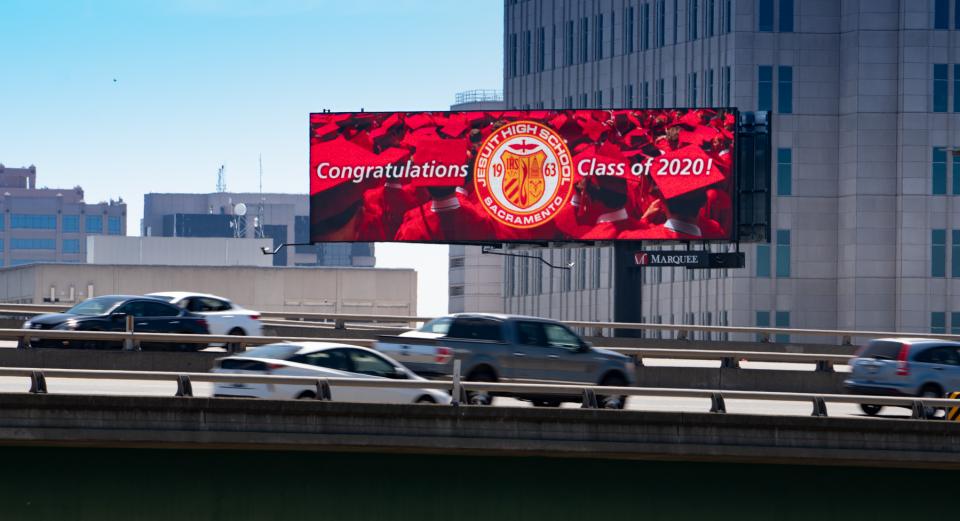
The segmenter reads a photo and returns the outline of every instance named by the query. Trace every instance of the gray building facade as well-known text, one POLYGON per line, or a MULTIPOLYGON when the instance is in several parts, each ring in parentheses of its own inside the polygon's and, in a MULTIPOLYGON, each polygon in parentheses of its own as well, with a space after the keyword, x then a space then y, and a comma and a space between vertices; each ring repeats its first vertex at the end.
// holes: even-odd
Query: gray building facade
MULTIPOLYGON (((152 193, 144 195, 144 217, 141 224, 142 236, 181 237, 231 237, 256 238, 260 227, 263 237, 272 239, 274 246, 309 242, 309 199, 304 194, 250 193, 236 193, 218 192, 206 194, 166 194, 152 193), (262 204, 262 223, 259 209, 262 204)), ((374 245, 370 243, 317 244, 293 246, 282 249, 272 257, 273 266, 342 266, 371 267, 375 265, 374 245)))
MULTIPOLYGON (((732 106, 744 111, 772 111, 772 243, 741 246, 747 257, 746 269, 709 271, 646 269, 642 293, 644 318, 650 322, 960 333, 960 131, 960 5, 954 0, 509 0, 505 1, 504 92, 508 108, 563 108, 732 106)), ((512 258, 504 261, 504 310, 570 319, 611 318, 612 287, 610 247, 531 251, 555 262, 576 261, 571 272, 560 272, 512 258)))
POLYGON ((87 236, 98 235, 126 235, 126 205, 121 199, 91 204, 85 202, 83 189, 78 186, 66 189, 50 188, 37 188, 37 170, 35 166, 13 168, 0 164, 0 266, 15 266, 39 262, 74 263, 86 262, 87 236))

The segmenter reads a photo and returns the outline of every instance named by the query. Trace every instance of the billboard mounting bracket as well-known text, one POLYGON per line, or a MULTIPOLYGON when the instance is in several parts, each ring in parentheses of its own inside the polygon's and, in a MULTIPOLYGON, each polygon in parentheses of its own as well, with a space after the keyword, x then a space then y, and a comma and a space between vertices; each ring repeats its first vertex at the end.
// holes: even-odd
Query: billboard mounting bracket
POLYGON ((565 266, 557 266, 542 258, 543 257, 529 255, 510 253, 499 251, 494 251, 493 247, 487 246, 482 246, 481 251, 482 254, 487 254, 513 257, 526 258, 536 260, 544 264, 553 269, 567 270, 571 270, 575 263, 571 262, 565 266))

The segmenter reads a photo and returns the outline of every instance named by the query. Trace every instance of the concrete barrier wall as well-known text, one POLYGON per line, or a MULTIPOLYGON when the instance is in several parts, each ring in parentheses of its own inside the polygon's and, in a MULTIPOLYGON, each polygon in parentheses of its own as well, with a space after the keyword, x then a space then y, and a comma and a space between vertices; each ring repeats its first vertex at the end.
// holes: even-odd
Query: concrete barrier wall
POLYGON ((0 395, 0 443, 20 445, 53 444, 73 446, 222 448, 263 450, 280 449, 440 454, 478 454, 488 456, 528 456, 814 464, 895 467, 960 468, 960 426, 952 422, 745 415, 596 410, 353 404, 311 401, 261 401, 237 399, 123 397, 7 394, 0 395))

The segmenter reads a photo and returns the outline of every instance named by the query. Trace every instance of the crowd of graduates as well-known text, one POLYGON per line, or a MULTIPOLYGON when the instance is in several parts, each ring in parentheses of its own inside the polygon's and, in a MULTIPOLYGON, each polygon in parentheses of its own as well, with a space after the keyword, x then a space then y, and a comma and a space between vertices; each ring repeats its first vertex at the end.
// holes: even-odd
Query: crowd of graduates
POLYGON ((714 109, 499 111, 476 112, 311 114, 311 241, 359 241, 478 242, 589 240, 683 240, 728 238, 733 225, 732 186, 733 113, 714 109), (575 166, 586 160, 592 165, 623 164, 624 175, 581 175, 575 167, 573 194, 555 217, 542 225, 521 230, 499 222, 487 213, 475 196, 472 161, 485 138, 508 122, 522 119, 543 122, 566 140, 575 166), (361 177, 319 178, 316 168, 322 163, 337 166, 389 166, 396 173, 405 165, 469 165, 454 175, 366 175, 361 177), (712 166, 695 176, 687 167, 682 175, 660 172, 661 166, 675 160, 712 166), (641 175, 634 175, 637 162, 652 167, 641 175))

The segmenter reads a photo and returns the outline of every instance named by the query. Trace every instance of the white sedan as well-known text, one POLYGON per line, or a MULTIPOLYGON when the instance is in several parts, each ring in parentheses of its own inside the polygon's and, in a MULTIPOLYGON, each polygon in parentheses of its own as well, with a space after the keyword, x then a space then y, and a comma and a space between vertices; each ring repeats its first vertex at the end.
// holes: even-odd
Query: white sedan
POLYGON ((210 334, 215 335, 229 335, 262 336, 262 325, 259 312, 246 309, 233 303, 228 299, 214 295, 188 292, 158 292, 146 295, 163 300, 187 310, 204 316, 208 322, 210 334))
MULTIPOLYGON (((351 345, 321 342, 282 342, 257 347, 242 354, 218 359, 212 373, 290 376, 306 376, 320 378, 360 378, 426 381, 399 363, 371 349, 351 345)), ((337 401, 372 403, 426 403, 449 404, 452 398, 446 393, 438 390, 421 388, 355 387, 331 385, 331 399, 337 401)), ((316 397, 316 387, 307 385, 240 383, 215 383, 213 396, 277 399, 310 399, 316 397)))

